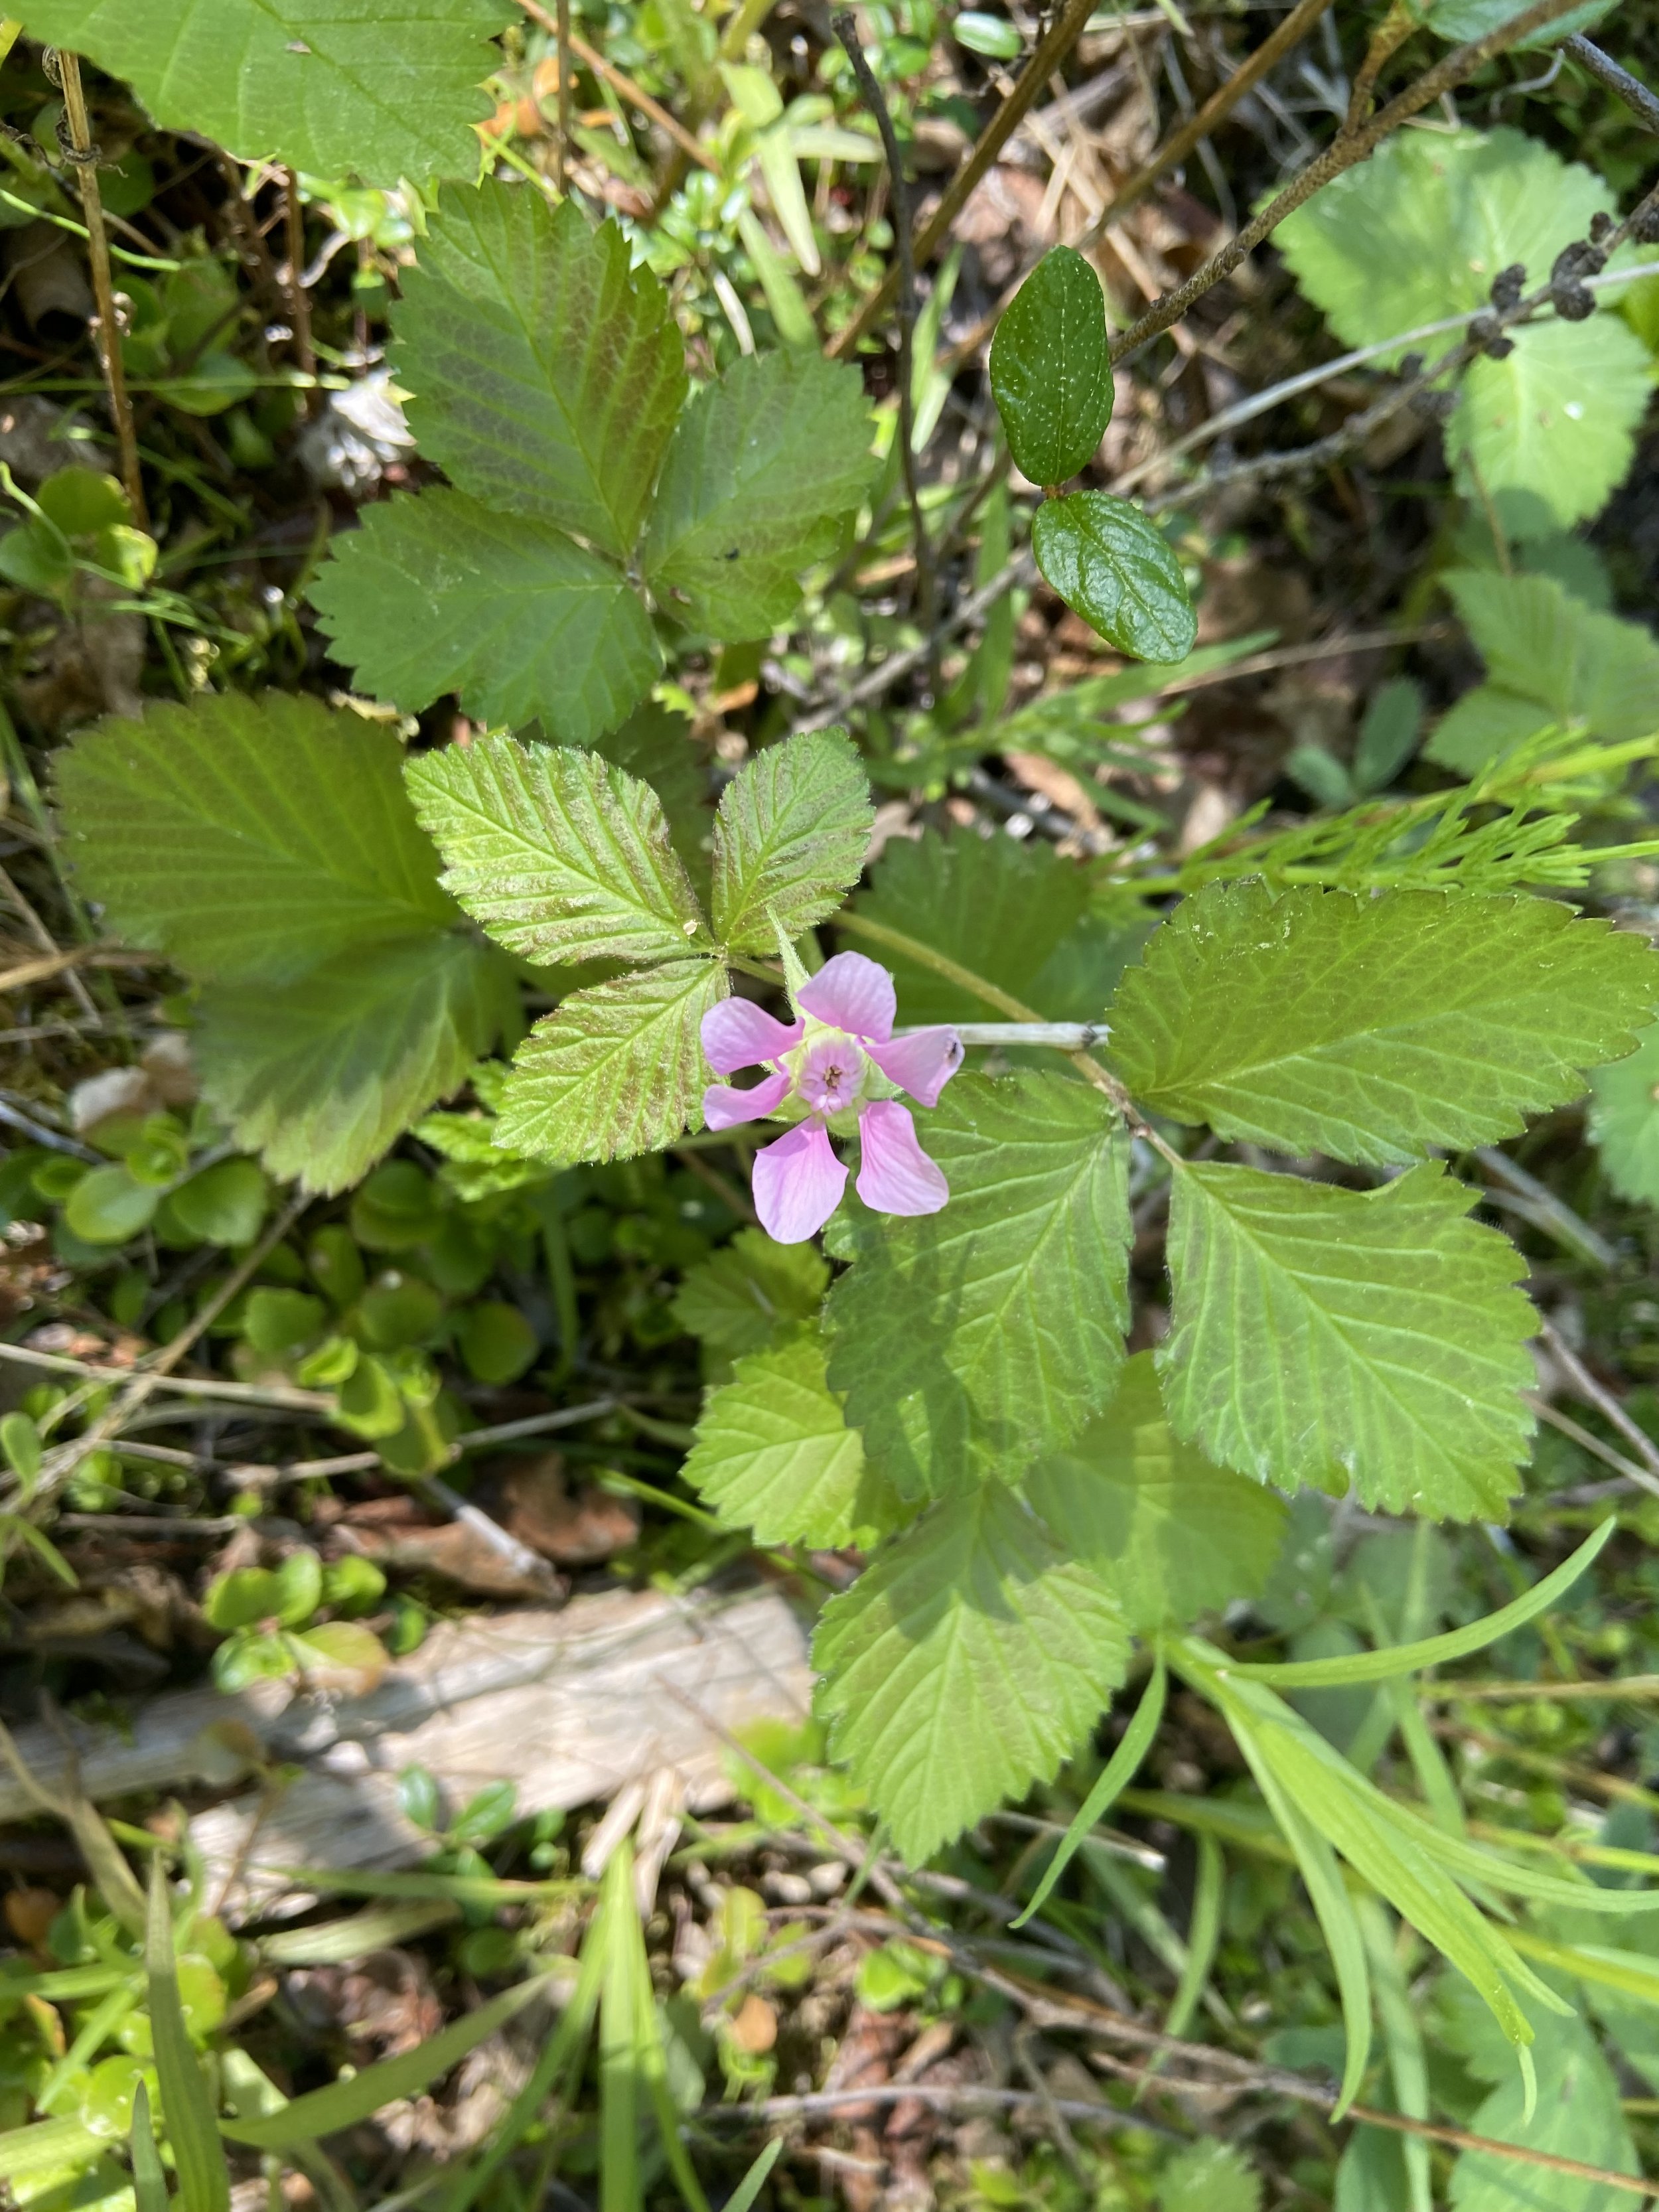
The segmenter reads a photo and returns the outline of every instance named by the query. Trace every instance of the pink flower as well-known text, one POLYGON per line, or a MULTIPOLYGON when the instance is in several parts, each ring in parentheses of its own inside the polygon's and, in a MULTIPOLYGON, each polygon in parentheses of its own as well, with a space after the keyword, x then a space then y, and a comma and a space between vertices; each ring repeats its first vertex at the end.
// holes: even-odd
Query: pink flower
POLYGON ((768 1072, 748 1090, 717 1084, 704 1091, 706 1124, 715 1130, 772 1116, 796 1124, 755 1156, 753 1188, 758 1216, 768 1233, 779 1243, 804 1242, 822 1228, 841 1200, 848 1171, 830 1146, 830 1133, 860 1138, 859 1195, 875 1210, 912 1217, 939 1211, 950 1195, 945 1176, 921 1149, 909 1109, 896 1102, 901 1091, 931 1108, 963 1056, 957 1031, 939 1026, 896 1039, 891 1036, 897 1002, 892 976, 878 963, 854 951, 836 955, 794 993, 796 1020, 787 1025, 748 1000, 732 997, 710 1010, 701 1024, 703 1050, 712 1067, 723 1077, 754 1066, 768 1072))

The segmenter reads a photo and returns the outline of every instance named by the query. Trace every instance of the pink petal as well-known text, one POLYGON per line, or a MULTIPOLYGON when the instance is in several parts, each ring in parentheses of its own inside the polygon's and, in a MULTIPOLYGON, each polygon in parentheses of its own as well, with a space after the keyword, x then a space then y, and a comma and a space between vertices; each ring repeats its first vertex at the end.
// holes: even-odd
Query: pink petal
POLYGON ((875 1211, 905 1216, 927 1215, 941 1210, 949 1198, 949 1186, 942 1171, 921 1149, 910 1110, 892 1101, 878 1101, 866 1108, 860 1120, 861 1161, 856 1185, 860 1196, 875 1211))
POLYGON ((718 1002, 702 1018, 701 1034, 703 1053, 716 1073, 725 1075, 777 1059, 803 1042, 804 1024, 799 1021, 787 1027, 755 1004, 738 996, 718 1002))
POLYGON ((775 1110, 788 1092, 790 1079, 787 1072, 781 1072, 745 1090, 726 1085, 710 1086, 704 1091, 702 1103, 705 1124, 711 1129, 719 1130, 763 1118, 775 1110))
POLYGON ((896 991, 891 975, 876 961, 855 952, 837 953, 795 994, 797 1006, 819 1020, 858 1037, 884 1042, 890 1036, 896 1009, 896 991))
POLYGON ((869 1056, 885 1076, 927 1107, 935 1106, 944 1085, 962 1064, 963 1048, 956 1030, 946 1027, 935 1027, 867 1048, 869 1056))
POLYGON ((781 1243, 803 1243, 821 1229, 839 1204, 848 1171, 834 1153, 823 1125, 806 1121, 757 1153, 753 1165, 753 1193, 762 1225, 774 1240, 781 1243))

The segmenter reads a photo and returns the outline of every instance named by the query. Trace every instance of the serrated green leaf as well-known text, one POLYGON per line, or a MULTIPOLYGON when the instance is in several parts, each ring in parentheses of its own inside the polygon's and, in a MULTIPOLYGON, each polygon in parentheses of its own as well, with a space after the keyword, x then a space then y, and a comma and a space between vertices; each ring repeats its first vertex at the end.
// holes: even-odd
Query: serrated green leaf
POLYGON ((1580 1095, 1588 1066, 1626 1054, 1659 1002, 1659 958, 1644 939, 1537 896, 1397 890, 1370 896, 1302 887, 1275 895, 1259 880, 1210 884, 1185 902, 1148 942, 1141 964, 1127 975, 1110 1010, 1115 1063, 1138 1101, 1152 1111, 1285 1151, 1373 1164, 1407 1161, 1438 1146, 1468 1147, 1519 1133, 1527 1118, 1580 1095))
POLYGON ((338 659, 352 666, 362 688, 412 714, 453 690, 470 714, 487 723, 539 723, 562 742, 586 744, 622 720, 640 699, 662 665, 659 648, 643 604, 617 568, 546 522, 496 512, 459 491, 440 488, 367 507, 356 530, 337 534, 309 593, 338 659))
POLYGON ((1305 1484, 1340 1491, 1351 1481, 1364 1504, 1455 1520, 1503 1513, 1533 1422, 1521 1395, 1534 1373, 1524 1347, 1535 1326, 1531 1304, 1514 1286, 1525 1265, 1506 1238, 1465 1218, 1475 1195, 1428 1164, 1366 1194, 1228 1164, 1183 1167, 1173 1182, 1169 1243, 1173 1300, 1171 1332, 1157 1357, 1172 1425, 1220 1463, 1286 1488, 1305 1484))
POLYGON ((757 1542, 833 1547, 870 1538, 894 1524, 893 1502, 868 1471, 859 1432, 848 1427, 840 1398, 827 1384, 823 1349, 815 1330, 802 1329, 776 1346, 738 1359, 732 1380, 709 1394, 682 1474, 726 1528, 750 1528, 757 1542))
MULTIPOLYGON (((901 932, 1021 999, 1046 1017, 1066 1018, 1074 1009, 1054 1002, 1055 957, 1085 915, 1088 895, 1087 872, 1044 843, 963 832, 890 840, 872 872, 871 887, 854 900, 854 913, 901 932)), ((912 1024, 986 1019, 989 1012, 983 1001, 890 946, 870 947, 895 975, 901 1020, 912 1024)), ((1091 1012, 1103 1011, 1104 993, 1091 1012)))
MULTIPOLYGON (((1622 2110, 1619 2081, 1587 2026, 1579 2022, 1539 2011, 1533 2053, 1537 2078, 1536 2100, 1528 2113, 1525 2087, 1511 2071, 1472 2113, 1467 2127, 1481 2136, 1632 2176, 1642 2171, 1622 2110)), ((1604 2212, 1636 2199, 1598 2184, 1492 2154, 1464 2150, 1452 2169, 1449 2197, 1455 2212, 1514 2212, 1522 2201, 1538 2212, 1604 2212), (1516 2184, 1524 2172, 1524 2192, 1516 2184)))
POLYGON ((352 713, 331 711, 312 699, 272 694, 206 696, 188 707, 155 703, 142 722, 111 720, 79 737, 55 757, 65 845, 85 891, 106 908, 110 926, 133 944, 162 949, 195 976, 283 981, 349 946, 368 947, 454 921, 454 908, 437 884, 436 856, 416 821, 401 782, 402 748, 392 732, 352 713))
POLYGON ((692 738, 690 726, 684 715, 648 702, 639 707, 623 723, 592 739, 593 750, 651 787, 661 803, 676 848, 698 891, 707 891, 710 875, 709 846, 714 822, 707 757, 692 738))
MULTIPOLYGON (((1401 131, 1309 201, 1274 234, 1301 285, 1348 345, 1375 345, 1441 318, 1486 307, 1493 276, 1516 262, 1540 277, 1565 245, 1585 235, 1591 216, 1616 199, 1592 170, 1563 161, 1539 140, 1509 128, 1486 132, 1401 131)), ((1449 455, 1471 451, 1509 536, 1542 537, 1596 511, 1626 471, 1650 387, 1645 349, 1620 319, 1603 313, 1583 323, 1549 320, 1510 331, 1515 349, 1503 361, 1479 360, 1467 373, 1445 434, 1449 455)), ((1391 364, 1410 349, 1410 340, 1380 358, 1391 364)))
POLYGON ((1084 491, 1043 501, 1033 520, 1032 544, 1038 568, 1050 586, 1069 606, 1121 652, 1151 661, 1177 662, 1192 650, 1196 636, 1196 617, 1178 556, 1164 535, 1127 501, 1103 492, 1084 491))
POLYGON ((1132 1357, 1110 1407, 1066 1449, 1041 1460, 1025 1479, 1025 1495, 1069 1554, 1091 1563, 1117 1595, 1127 1625, 1134 1633, 1189 1626, 1200 1614, 1259 1594, 1282 1545, 1287 1516, 1283 1499, 1247 1477, 1215 1466, 1172 1432, 1165 1413, 1151 1352, 1132 1357))
POLYGON ((701 1124, 700 1095, 708 1078, 700 1044, 700 1022, 729 989, 723 966, 710 960, 681 960, 617 977, 568 995, 553 1012, 542 1018, 518 1050, 502 1097, 496 1139, 507 1151, 558 1162, 605 1161, 659 1148, 701 1124))
POLYGON ((228 1124, 242 1149, 258 1152, 270 1173, 325 1194, 349 1188, 434 1103, 459 1089, 475 1060, 489 1048, 510 1008, 511 973, 490 950, 457 934, 432 935, 337 957, 289 986, 216 983, 203 992, 193 1045, 205 1098, 228 1124))
POLYGON ((741 950, 775 951, 777 930, 792 941, 835 912, 861 871, 874 816, 865 773, 856 749, 841 729, 793 736, 763 750, 745 764, 721 796, 714 830, 713 902, 715 929, 722 941, 741 950))
POLYGON ((812 1644, 820 1709, 830 1724, 830 1750, 866 1789, 902 1857, 917 1864, 1001 1801, 1052 1777, 1079 1745, 1125 1671, 1128 1642, 1114 1597, 1089 1567, 1067 1559, 1039 1521, 1002 1485, 992 1483, 940 1507, 878 1552, 855 1585, 825 1606, 812 1644))
POLYGON ((422 756, 410 763, 406 778, 416 812, 447 861, 446 884, 468 912, 509 950, 533 960, 563 961, 609 957, 645 963, 683 958, 702 928, 695 894, 672 845, 662 806, 648 787, 592 751, 520 744, 508 737, 489 737, 422 756))
POLYGON ((1642 1204, 1659 1205, 1659 1026, 1645 1030, 1633 1054, 1613 1066, 1596 1070, 1591 1079, 1592 1098, 1588 1132, 1599 1150, 1609 1182, 1622 1196, 1642 1204))
POLYGON ((998 324, 988 357, 991 386, 1015 465, 1032 483, 1056 487, 1079 473, 1094 455, 1111 417, 1114 397, 1102 288, 1094 269, 1079 253, 1064 246, 1051 248, 1026 280, 998 324))
POLYGON ((1259 2176, 1241 2151, 1224 2140, 1212 2139, 1188 2145, 1167 2161, 1158 2176, 1158 2212, 1260 2212, 1262 2191, 1259 2176))
POLYGON ((780 1330, 817 1316, 830 1282, 830 1267, 811 1243, 781 1246, 757 1228, 745 1228, 688 1273, 674 1299, 673 1312, 684 1328, 715 1350, 736 1356, 770 1346, 780 1330))
POLYGON ((1488 669, 1489 682, 1460 699, 1437 725, 1426 750, 1430 759, 1460 774, 1474 775, 1548 725, 1562 724, 1564 748, 1589 738, 1616 745, 1659 730, 1659 644, 1640 626, 1593 610, 1553 577, 1461 571, 1444 581, 1488 669))
POLYGON ((672 611, 730 641, 763 637, 795 611, 800 572, 835 548, 842 520, 861 501, 872 476, 870 421, 858 372, 803 349, 739 359, 719 381, 696 392, 684 410, 669 448, 651 512, 645 547, 645 572, 654 595, 672 611))
POLYGON ((553 210, 540 192, 489 180, 478 190, 446 191, 393 312, 395 374, 411 395, 407 416, 422 453, 479 501, 573 532, 621 560, 634 549, 659 467, 687 391, 683 345, 665 288, 647 269, 631 270, 629 241, 613 220, 592 226, 573 196, 553 210))
POLYGON ((157 125, 213 139, 245 159, 271 158, 310 174, 330 179, 356 176, 390 188, 401 179, 471 174, 479 161, 475 125, 490 112, 481 86, 502 59, 491 40, 511 13, 495 0, 205 0, 205 4, 134 6, 130 0, 32 0, 26 27, 32 37, 87 54, 111 76, 128 81, 157 125))
POLYGON ((872 1216, 856 1220, 857 1263, 834 1286, 828 1304, 831 1386, 846 1393, 848 1420, 861 1429, 872 1465, 906 1498, 958 1488, 978 1474, 1012 1478, 1034 1458, 1069 1443, 1117 1388, 1127 1320, 1126 1144, 1115 1114, 1095 1091, 1063 1077, 1032 1073, 1000 1081, 961 1075, 921 1124, 924 1147, 947 1176, 951 1197, 938 1215, 875 1225, 872 1216))

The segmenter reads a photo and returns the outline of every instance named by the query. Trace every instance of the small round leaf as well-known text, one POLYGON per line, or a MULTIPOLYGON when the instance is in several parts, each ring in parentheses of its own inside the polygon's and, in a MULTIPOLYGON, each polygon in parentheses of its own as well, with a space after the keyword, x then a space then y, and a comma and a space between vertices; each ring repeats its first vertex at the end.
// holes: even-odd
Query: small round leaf
POLYGON ((191 1234, 214 1244, 232 1247, 250 1243, 258 1232, 268 1204, 269 1185, 263 1171, 252 1159, 231 1159, 203 1170, 171 1194, 175 1217, 191 1234))
POLYGON ((1064 601, 1119 650, 1139 659, 1167 662, 1179 660, 1191 651, 1196 635, 1196 617, 1177 556, 1158 530, 1129 502, 1106 494, 1086 490, 1042 504, 1033 520, 1033 548, 1040 572, 1064 601))
POLYGON ((1095 453, 1112 414, 1114 397, 1101 284, 1091 265, 1073 248, 1053 248, 1028 278, 997 327, 988 359, 992 387, 1017 467, 1034 483, 1060 485, 1085 468, 1095 453))
POLYGON ((136 1182, 123 1165, 94 1168, 83 1176, 69 1195, 64 1218, 69 1231, 87 1243, 100 1246, 123 1243, 143 1230, 154 1216, 161 1194, 157 1188, 136 1182))

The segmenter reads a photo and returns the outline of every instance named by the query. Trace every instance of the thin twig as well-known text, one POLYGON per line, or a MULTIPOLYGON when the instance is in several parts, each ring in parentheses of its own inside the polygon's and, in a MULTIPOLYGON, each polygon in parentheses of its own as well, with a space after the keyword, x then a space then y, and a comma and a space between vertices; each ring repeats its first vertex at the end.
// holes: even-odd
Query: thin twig
POLYGON ((1100 240, 1165 172, 1184 160, 1200 141, 1211 135, 1240 100, 1313 27, 1332 3, 1332 0, 1299 0, 1294 8, 1204 105, 1188 118, 1116 191, 1076 244, 1081 251, 1100 240))
POLYGON ((1343 131, 1352 132, 1363 125, 1373 107, 1375 86, 1386 64, 1418 27, 1418 19, 1405 0, 1395 0, 1373 33, 1352 84, 1343 131))
POLYGON ((309 297, 304 281, 306 262, 302 202, 298 178, 291 167, 283 170, 284 209, 287 265, 283 276, 292 325, 295 360, 301 374, 310 380, 302 396, 302 410, 308 415, 314 411, 319 395, 315 383, 316 359, 312 331, 309 297))
POLYGON ((1513 45, 1567 13, 1577 0, 1534 0, 1533 4, 1480 38, 1455 49, 1412 83, 1362 130, 1342 134, 1291 179, 1291 183, 1188 280, 1156 303, 1112 344, 1109 356, 1115 366, 1139 352, 1148 342, 1181 319, 1195 302, 1236 269, 1289 215, 1338 176, 1365 160, 1393 131, 1513 45))
POLYGON ((1638 1456, 1652 1478, 1650 1486, 1659 1492, 1659 1448, 1628 1413, 1617 1398, 1595 1378, 1571 1346, 1565 1340, 1553 1321, 1540 1314, 1538 1334, 1577 1396, 1595 1409, 1635 1447, 1638 1456))
MULTIPOLYGON (((1042 90, 1062 64, 1092 15, 1096 0, 1068 0, 1066 8, 1031 56, 1012 89, 951 181, 933 212, 914 240, 914 261, 922 268, 943 242, 963 206, 1042 90)), ((882 282, 825 349, 832 358, 846 356, 890 304, 900 278, 897 268, 890 266, 882 282)))
POLYGON ((916 300, 908 188, 900 146, 885 98, 862 52, 854 16, 845 9, 832 15, 832 27, 848 58, 862 98, 877 121, 889 172, 890 214, 898 265, 898 434, 901 467, 910 510, 915 565, 917 618, 931 639, 934 628, 935 586, 932 552, 921 501, 915 450, 913 365, 916 300))
POLYGON ((57 62, 71 152, 76 172, 88 237, 89 264, 99 320, 98 338, 118 446, 121 477, 137 527, 146 528, 147 518, 132 410, 127 390, 119 324, 115 306, 108 243, 96 170, 98 153, 92 142, 77 55, 68 50, 57 50, 57 62))
POLYGON ((567 171, 571 131, 571 38, 569 0, 556 0, 557 131, 554 184, 562 195, 567 188, 567 171))
MULTIPOLYGON (((592 72, 610 83, 631 104, 659 128, 691 159, 711 173, 719 173, 720 161, 689 132, 680 122, 633 80, 573 30, 568 33, 569 50, 592 72)), ((559 21, 536 0, 517 0, 520 9, 544 28, 559 37, 559 21)))
MULTIPOLYGON (((1556 1408, 1551 1401, 1537 1392, 1522 1392, 1523 1398, 1535 1415, 1621 1476, 1626 1486, 1635 1485, 1659 1495, 1659 1480, 1556 1408)), ((1616 1493, 1621 1484, 1616 1483, 1596 1486, 1606 1493, 1616 1493)), ((1558 1493, 1553 1503, 1565 1502, 1558 1493)))
POLYGON ((1645 84, 1619 65, 1582 33, 1574 33, 1562 41, 1563 51, 1631 109, 1650 131, 1659 133, 1659 98, 1645 84))

